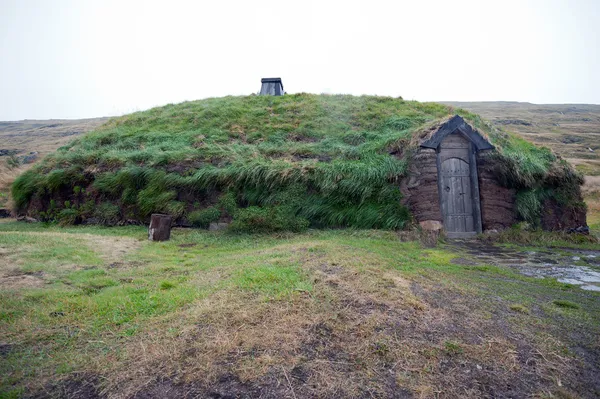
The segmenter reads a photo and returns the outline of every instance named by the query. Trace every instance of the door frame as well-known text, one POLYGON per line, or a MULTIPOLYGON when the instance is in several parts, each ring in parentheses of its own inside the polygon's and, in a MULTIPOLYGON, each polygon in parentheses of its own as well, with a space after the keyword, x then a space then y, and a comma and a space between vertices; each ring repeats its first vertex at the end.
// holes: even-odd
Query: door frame
POLYGON ((442 207, 441 203, 442 199, 441 183, 439 178, 441 169, 440 159, 439 154, 441 141, 447 136, 454 133, 460 134, 467 139, 470 143, 469 159, 472 188, 472 194, 474 218, 474 224, 476 229, 476 233, 482 233, 481 200, 479 186, 476 154, 480 151, 494 150, 496 148, 478 130, 474 128, 459 115, 455 115, 439 125, 435 132, 423 140, 419 146, 423 148, 436 150, 436 156, 438 180, 438 197, 440 214, 443 215, 442 207))
MULTIPOLYGON (((445 136, 444 139, 452 134, 459 134, 469 142, 468 155, 469 153, 469 168, 471 184, 471 190, 474 227, 475 227, 475 234, 482 233, 482 228, 481 209, 477 167, 476 156, 476 146, 473 145, 473 142, 468 135, 463 133, 460 129, 456 129, 455 131, 445 136)), ((442 168, 440 155, 442 139, 439 143, 436 149, 436 158, 439 204, 442 217, 442 224, 444 223, 445 217, 442 206, 443 200, 442 196, 443 184, 441 177, 442 168)), ((473 233, 469 232, 465 233, 455 232, 445 232, 455 238, 462 238, 474 235, 473 233)))

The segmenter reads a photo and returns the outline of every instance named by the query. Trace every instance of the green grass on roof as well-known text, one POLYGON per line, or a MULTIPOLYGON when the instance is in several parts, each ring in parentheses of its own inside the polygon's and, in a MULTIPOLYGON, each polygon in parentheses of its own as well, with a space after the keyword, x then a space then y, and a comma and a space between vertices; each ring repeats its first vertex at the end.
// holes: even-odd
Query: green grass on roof
POLYGON ((277 97, 255 96, 213 98, 160 107, 114 119, 97 130, 79 138, 52 154, 18 179, 13 186, 13 197, 18 208, 50 220, 59 217, 65 201, 84 216, 89 217, 97 203, 112 203, 122 210, 121 217, 142 220, 154 212, 168 212, 178 217, 215 205, 224 193, 230 193, 237 208, 249 208, 260 219, 253 206, 264 208, 262 218, 273 219, 282 218, 267 208, 285 206, 287 216, 308 221, 311 225, 326 227, 349 226, 372 228, 401 228, 409 218, 408 212, 400 204, 399 180, 405 175, 415 139, 453 114, 460 114, 497 146, 504 169, 498 175, 505 185, 525 189, 533 188, 546 178, 556 163, 555 155, 508 133, 494 129, 475 115, 440 104, 405 101, 400 98, 365 96, 296 94, 277 97))

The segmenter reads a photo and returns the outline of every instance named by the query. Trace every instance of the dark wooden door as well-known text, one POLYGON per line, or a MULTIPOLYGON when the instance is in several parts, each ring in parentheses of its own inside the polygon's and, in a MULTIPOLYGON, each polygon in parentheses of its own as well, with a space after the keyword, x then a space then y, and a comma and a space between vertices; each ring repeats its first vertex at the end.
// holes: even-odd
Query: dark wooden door
POLYGON ((439 158, 439 172, 438 176, 441 193, 441 208, 444 221, 444 227, 449 237, 463 237, 476 234, 476 225, 474 212, 471 161, 472 157, 470 157, 471 143, 459 134, 451 134, 445 138, 440 145, 439 158))

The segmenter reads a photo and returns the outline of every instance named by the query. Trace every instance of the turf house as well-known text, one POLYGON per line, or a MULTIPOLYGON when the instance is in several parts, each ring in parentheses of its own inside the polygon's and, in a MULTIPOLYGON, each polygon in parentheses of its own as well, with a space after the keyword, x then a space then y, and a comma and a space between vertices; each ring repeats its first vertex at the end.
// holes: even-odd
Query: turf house
MULTIPOLYGON (((16 213, 47 221, 108 224, 147 223, 152 213, 169 213, 177 225, 206 228, 212 223, 226 224, 230 230, 253 232, 349 227, 358 228, 401 229, 420 224, 426 228, 443 228, 449 236, 460 237, 506 228, 521 220, 550 231, 586 226, 585 209, 580 190, 583 178, 565 161, 545 148, 538 147, 511 133, 493 126, 472 113, 444 105, 377 96, 319 95, 301 93, 290 95, 260 95, 214 98, 168 105, 119 117, 54 152, 15 181, 12 190, 16 213)), ((283 89, 282 80, 262 82, 264 86, 283 89)))

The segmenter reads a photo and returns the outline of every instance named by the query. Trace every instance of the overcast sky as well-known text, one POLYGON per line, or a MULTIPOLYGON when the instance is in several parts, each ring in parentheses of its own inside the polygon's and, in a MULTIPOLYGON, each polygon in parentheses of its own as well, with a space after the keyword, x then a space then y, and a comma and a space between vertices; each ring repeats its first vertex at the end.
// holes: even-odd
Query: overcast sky
POLYGON ((340 93, 388 95, 423 101, 447 100, 468 101, 507 100, 541 103, 600 103, 600 0, 481 0, 309 1, 249 1, 53 0, 0 0, 0 120, 95 117, 121 114, 165 104, 216 96, 249 94, 260 90, 260 77, 282 77, 286 92, 340 93))

